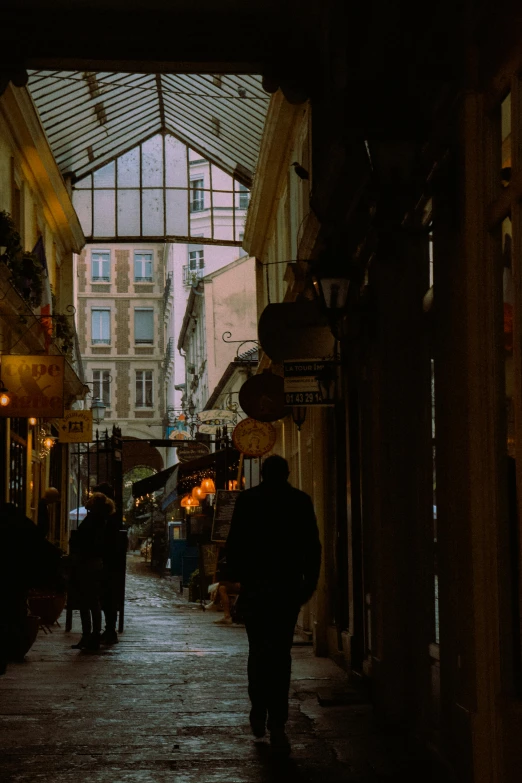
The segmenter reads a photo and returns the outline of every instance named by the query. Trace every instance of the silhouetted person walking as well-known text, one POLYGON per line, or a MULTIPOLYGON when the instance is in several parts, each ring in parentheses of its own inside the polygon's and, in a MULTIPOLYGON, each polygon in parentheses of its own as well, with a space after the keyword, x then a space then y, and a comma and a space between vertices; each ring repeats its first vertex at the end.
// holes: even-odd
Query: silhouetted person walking
POLYGON ((101 635, 101 602, 103 571, 103 561, 106 526, 109 516, 114 513, 114 502, 103 494, 96 491, 85 503, 88 513, 71 540, 71 553, 73 557, 72 582, 78 598, 82 628, 82 636, 79 642, 71 647, 78 649, 99 650, 101 635))
POLYGON ((284 750, 290 749, 284 728, 288 718, 288 697, 291 669, 291 650, 295 625, 300 608, 314 593, 319 575, 321 550, 313 505, 310 496, 290 486, 288 463, 281 457, 275 455, 266 459, 262 467, 262 484, 241 493, 236 502, 226 546, 227 562, 230 578, 241 583, 240 601, 249 642, 248 676, 251 705, 250 722, 255 737, 262 737, 268 727, 272 745, 284 750))
MULTIPOLYGON (((125 539, 122 539, 121 529, 122 527, 118 515, 114 513, 108 517, 105 530, 103 553, 103 566, 101 604, 105 620, 105 628, 101 636, 101 643, 109 645, 118 643, 118 637, 116 628, 117 622, 117 615, 121 600, 123 576, 125 567, 125 553, 123 546, 125 539)), ((114 489, 107 481, 95 486, 93 491, 102 493, 114 502, 114 489)))

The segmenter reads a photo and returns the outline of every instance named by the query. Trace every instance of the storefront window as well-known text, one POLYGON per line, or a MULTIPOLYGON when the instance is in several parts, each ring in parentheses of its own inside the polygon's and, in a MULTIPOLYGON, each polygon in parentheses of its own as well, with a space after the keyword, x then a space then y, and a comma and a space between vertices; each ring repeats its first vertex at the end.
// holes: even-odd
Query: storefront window
POLYGON ((21 418, 12 418, 10 421, 10 459, 9 482, 9 501, 15 504, 25 512, 26 504, 27 439, 27 419, 21 418))

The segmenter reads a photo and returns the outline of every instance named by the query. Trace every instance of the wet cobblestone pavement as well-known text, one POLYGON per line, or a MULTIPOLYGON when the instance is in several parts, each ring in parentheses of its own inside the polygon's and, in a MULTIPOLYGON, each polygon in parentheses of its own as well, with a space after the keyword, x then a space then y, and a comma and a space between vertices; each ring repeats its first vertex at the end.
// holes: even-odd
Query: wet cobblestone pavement
POLYGON ((189 604, 179 596, 172 581, 155 576, 138 556, 129 556, 125 630, 118 645, 93 654, 70 649, 80 634, 79 615, 74 611, 73 631, 66 634, 64 616, 50 635, 41 632, 23 664, 10 664, 6 675, 0 679, 0 780, 4 783, 268 783, 376 783, 395 780, 418 782, 432 780, 430 771, 373 729, 370 706, 349 686, 343 672, 331 660, 314 658, 310 646, 294 646, 294 664, 288 729, 293 751, 289 759, 275 757, 266 741, 253 741, 249 730, 246 678, 247 640, 243 626, 216 626, 213 622, 220 614, 203 612, 198 605, 189 604))

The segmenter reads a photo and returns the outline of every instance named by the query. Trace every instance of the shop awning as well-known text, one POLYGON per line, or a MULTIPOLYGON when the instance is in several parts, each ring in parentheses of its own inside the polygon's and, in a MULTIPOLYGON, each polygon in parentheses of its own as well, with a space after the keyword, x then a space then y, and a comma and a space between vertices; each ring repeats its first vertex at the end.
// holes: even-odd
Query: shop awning
POLYGON ((168 468, 134 483, 132 487, 132 494, 134 498, 142 497, 143 495, 150 494, 164 488, 167 481, 174 471, 177 465, 168 468))
POLYGON ((180 495, 190 491, 192 487, 199 483, 206 475, 213 474, 215 483, 217 488, 225 488, 228 480, 236 478, 240 454, 235 448, 228 448, 179 464, 177 490, 180 495))

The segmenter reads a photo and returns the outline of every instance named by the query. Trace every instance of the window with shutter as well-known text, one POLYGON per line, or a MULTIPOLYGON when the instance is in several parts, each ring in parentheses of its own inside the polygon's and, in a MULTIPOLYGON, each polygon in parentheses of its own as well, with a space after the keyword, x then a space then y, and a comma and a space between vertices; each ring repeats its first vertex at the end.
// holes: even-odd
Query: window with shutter
POLYGON ((91 328, 92 344, 110 344, 110 309, 93 308, 91 311, 91 328))
POLYGON ((140 345, 152 345, 154 342, 154 314, 153 309, 147 308, 136 308, 134 311, 135 344, 140 345))

